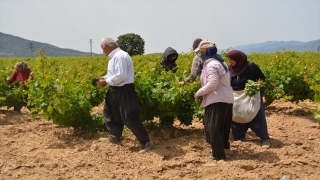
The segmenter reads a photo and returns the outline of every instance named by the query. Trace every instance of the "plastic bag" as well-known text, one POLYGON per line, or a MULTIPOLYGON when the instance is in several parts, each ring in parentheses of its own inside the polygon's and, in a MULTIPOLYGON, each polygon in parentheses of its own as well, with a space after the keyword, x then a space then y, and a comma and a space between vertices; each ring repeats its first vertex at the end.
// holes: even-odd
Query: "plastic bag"
POLYGON ((258 91, 255 95, 251 97, 245 94, 244 91, 233 91, 234 98, 233 111, 233 115, 232 119, 234 122, 241 123, 247 123, 253 120, 254 118, 257 114, 260 108, 261 104, 260 91, 258 91))

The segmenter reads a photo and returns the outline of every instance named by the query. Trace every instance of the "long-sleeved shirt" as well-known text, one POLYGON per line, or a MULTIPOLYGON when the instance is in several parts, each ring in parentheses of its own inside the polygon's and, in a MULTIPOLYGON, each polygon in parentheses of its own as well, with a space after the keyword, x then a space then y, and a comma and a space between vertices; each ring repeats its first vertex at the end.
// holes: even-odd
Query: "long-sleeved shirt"
POLYGON ((132 60, 129 54, 119 48, 117 48, 111 52, 108 56, 109 60, 108 61, 108 70, 107 75, 103 76, 103 77, 110 86, 122 86, 126 84, 129 84, 134 82, 134 69, 132 60))
POLYGON ((228 103, 232 104, 234 101, 233 92, 232 88, 230 84, 230 73, 226 71, 221 63, 217 60, 213 58, 210 59, 206 61, 205 61, 203 65, 203 69, 200 78, 201 86, 202 86, 196 93, 197 96, 202 96, 202 100, 201 107, 205 107, 213 103, 221 102, 228 103))
POLYGON ((14 70, 10 78, 7 80, 8 84, 10 84, 14 82, 16 80, 22 83, 27 80, 28 80, 28 79, 31 74, 32 77, 31 77, 33 80, 32 72, 32 71, 30 68, 28 69, 24 72, 20 72, 16 70, 14 70))
POLYGON ((184 81, 187 82, 193 81, 197 76, 200 76, 203 66, 203 62, 200 57, 196 55, 193 60, 190 74, 184 81))
POLYGON ((234 75, 232 75, 231 80, 231 85, 234 91, 244 90, 245 88, 245 84, 246 84, 248 80, 252 80, 256 82, 260 79, 260 80, 264 81, 265 80, 265 76, 262 72, 261 70, 255 63, 251 62, 249 66, 240 74, 234 75))

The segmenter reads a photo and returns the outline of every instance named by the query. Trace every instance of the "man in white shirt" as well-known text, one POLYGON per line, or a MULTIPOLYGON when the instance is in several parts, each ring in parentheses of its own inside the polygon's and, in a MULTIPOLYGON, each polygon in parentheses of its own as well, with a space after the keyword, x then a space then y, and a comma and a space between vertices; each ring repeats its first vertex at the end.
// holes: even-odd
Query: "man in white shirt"
POLYGON ((110 135, 108 139, 109 142, 119 144, 117 143, 121 143, 122 132, 125 125, 132 131, 141 145, 141 149, 138 153, 143 153, 149 151, 151 145, 150 140, 148 134, 140 120, 139 115, 140 110, 134 84, 134 69, 133 65, 132 60, 128 53, 122 50, 118 47, 116 42, 111 38, 103 38, 101 41, 101 47, 103 51, 109 58, 108 63, 108 71, 106 75, 100 78, 97 82, 98 87, 102 87, 108 84, 109 86, 106 96, 104 108, 103 112, 106 127, 110 135))

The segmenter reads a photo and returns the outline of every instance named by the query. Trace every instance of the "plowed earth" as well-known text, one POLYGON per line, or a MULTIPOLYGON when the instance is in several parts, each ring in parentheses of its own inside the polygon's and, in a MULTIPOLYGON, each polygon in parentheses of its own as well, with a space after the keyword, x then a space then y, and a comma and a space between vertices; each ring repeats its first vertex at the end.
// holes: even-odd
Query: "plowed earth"
MULTIPOLYGON (((248 130, 246 142, 233 141, 232 136, 230 136, 232 154, 227 156, 227 161, 213 161, 209 159, 211 148, 205 141, 203 133, 203 123, 195 118, 191 126, 180 125, 177 120, 172 129, 148 129, 152 142, 152 150, 144 154, 139 154, 139 144, 131 132, 126 132, 122 140, 122 145, 109 144, 101 139, 109 135, 105 132, 94 134, 82 134, 70 128, 60 127, 38 115, 34 121, 28 113, 28 109, 24 108, 21 114, 5 108, 0 108, 0 179, 6 180, 11 179, 31 180, 42 179, 48 180, 79 179, 101 180, 106 179, 123 179, 127 180, 136 179, 231 179, 242 180, 253 179, 257 180, 270 179, 279 179, 285 175, 292 179, 320 179, 320 131, 318 122, 314 120, 311 112, 301 106, 314 106, 309 102, 304 102, 297 105, 290 102, 276 101, 266 108, 266 113, 269 133, 271 138, 271 149, 264 149, 260 148, 260 140, 252 131, 248 130)), ((93 112, 102 113, 102 106, 93 108, 93 112)))

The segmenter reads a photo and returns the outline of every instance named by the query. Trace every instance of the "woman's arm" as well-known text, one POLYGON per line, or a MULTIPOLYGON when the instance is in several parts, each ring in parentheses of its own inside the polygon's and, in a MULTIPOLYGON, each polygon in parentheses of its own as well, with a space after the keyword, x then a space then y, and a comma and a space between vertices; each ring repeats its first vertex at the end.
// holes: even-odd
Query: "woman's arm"
POLYGON ((200 76, 199 72, 200 74, 202 69, 201 63, 201 59, 196 55, 193 60, 190 74, 184 81, 184 82, 188 82, 193 81, 199 74, 200 76))
POLYGON ((16 70, 14 70, 11 76, 7 81, 8 85, 9 84, 13 83, 16 79, 18 71, 16 70))

